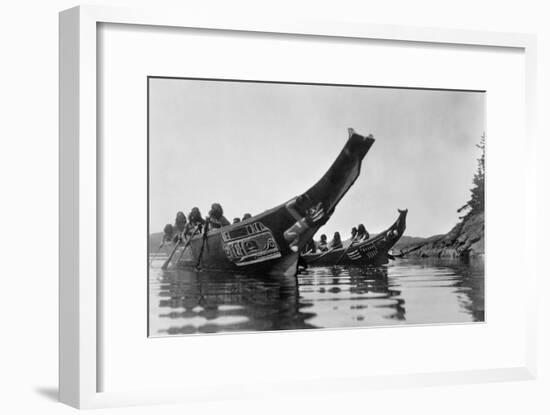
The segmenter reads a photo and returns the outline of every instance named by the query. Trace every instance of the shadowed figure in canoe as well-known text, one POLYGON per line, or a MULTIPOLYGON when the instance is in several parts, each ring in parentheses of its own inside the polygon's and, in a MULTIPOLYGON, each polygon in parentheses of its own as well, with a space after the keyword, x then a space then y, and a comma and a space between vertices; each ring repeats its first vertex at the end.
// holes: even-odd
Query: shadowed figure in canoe
MULTIPOLYGON (((387 229, 374 236, 370 236, 363 224, 358 225, 357 232, 354 232, 355 228, 352 229, 352 237, 343 243, 340 239, 340 234, 336 232, 328 250, 315 253, 309 252, 303 255, 303 261, 306 265, 311 266, 357 265, 359 266, 370 265, 382 265, 387 263, 389 259, 395 259, 389 252, 401 237, 405 231, 406 223, 407 210, 398 210, 399 215, 396 221, 387 229)), ((326 236, 322 235, 318 245, 319 246, 326 244, 326 236)))

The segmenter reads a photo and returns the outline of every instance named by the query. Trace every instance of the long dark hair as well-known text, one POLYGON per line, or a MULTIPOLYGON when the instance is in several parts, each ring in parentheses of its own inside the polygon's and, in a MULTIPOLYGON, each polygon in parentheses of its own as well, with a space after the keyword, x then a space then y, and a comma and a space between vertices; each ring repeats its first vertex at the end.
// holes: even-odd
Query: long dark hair
POLYGON ((184 228, 187 222, 187 219, 184 213, 180 211, 176 214, 175 225, 178 230, 179 231, 183 231, 184 228))
POLYGON ((198 207, 193 207, 191 211, 188 216, 189 222, 196 222, 200 223, 204 222, 203 217, 202 219, 201 213, 198 207))
POLYGON ((171 224, 166 224, 163 231, 164 231, 164 234, 170 237, 173 235, 173 225, 171 224))
POLYGON ((209 215, 210 216, 216 219, 220 219, 223 215, 223 210, 222 206, 218 203, 213 203, 210 210, 209 215))
POLYGON ((358 225, 358 232, 357 237, 363 240, 366 240, 370 238, 370 236, 368 232, 363 224, 359 224, 361 225, 358 225))

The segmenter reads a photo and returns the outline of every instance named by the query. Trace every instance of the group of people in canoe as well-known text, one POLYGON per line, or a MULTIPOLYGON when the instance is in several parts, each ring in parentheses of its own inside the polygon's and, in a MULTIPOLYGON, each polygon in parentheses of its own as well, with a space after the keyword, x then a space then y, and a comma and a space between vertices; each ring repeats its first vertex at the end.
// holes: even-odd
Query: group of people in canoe
POLYGON ((170 247, 170 254, 161 268, 167 270, 169 265, 202 269, 221 270, 290 276, 297 273, 300 260, 309 265, 313 263, 323 266, 343 264, 354 265, 383 265, 391 258, 388 252, 405 230, 405 218, 407 211, 400 211, 400 216, 391 228, 371 237, 363 224, 353 227, 350 237, 343 241, 339 232, 335 232, 331 242, 324 233, 318 241, 313 239, 314 235, 328 222, 340 200, 358 178, 362 161, 374 142, 372 135, 363 136, 348 129, 348 140, 326 173, 307 191, 286 202, 253 217, 248 214, 229 221, 219 203, 213 203, 207 215, 203 216, 196 206, 187 216, 182 212, 178 212, 175 221, 165 226, 162 242, 175 242, 175 246, 170 247), (182 256, 187 251, 189 258, 182 256), (177 251, 179 255, 172 260, 177 251), (191 246, 191 252, 185 250, 191 246), (219 228, 213 232, 208 230, 219 228), (187 242, 182 246, 181 241, 187 242))
MULTIPOLYGON (((231 224, 224 214, 222 206, 218 203, 213 203, 207 217, 203 219, 200 209, 194 206, 187 216, 181 211, 177 212, 174 224, 166 224, 163 232, 162 244, 185 240, 194 235, 202 232, 207 223, 210 230, 227 226, 231 224)), ((330 250, 342 248, 353 242, 355 243, 368 240, 371 237, 363 224, 359 224, 358 226, 351 229, 351 236, 347 241, 342 241, 341 236, 339 232, 335 232, 331 241, 329 242, 326 234, 322 234, 319 241, 315 241, 312 237, 302 250, 302 254, 310 253, 323 252, 330 250)), ((237 217, 233 219, 232 225, 250 218, 251 213, 245 213, 242 218, 237 217)))
MULTIPOLYGON (((189 237, 202 232, 204 227, 208 226, 209 229, 215 229, 230 225, 228 220, 224 215, 223 207, 218 203, 213 203, 207 217, 203 218, 199 208, 194 206, 187 216, 181 211, 177 212, 174 224, 166 224, 164 228, 164 232, 162 240, 162 244, 173 242, 177 242, 189 238, 189 237)), ((245 213, 242 218, 233 218, 233 224, 234 224, 251 217, 251 213, 245 213)))
POLYGON ((302 252, 304 254, 311 253, 324 252, 335 249, 339 249, 350 244, 368 240, 371 237, 363 224, 359 224, 358 226, 351 229, 351 236, 347 241, 342 241, 341 236, 339 232, 335 232, 332 240, 328 242, 326 234, 322 234, 319 241, 316 241, 312 238, 305 246, 302 252))

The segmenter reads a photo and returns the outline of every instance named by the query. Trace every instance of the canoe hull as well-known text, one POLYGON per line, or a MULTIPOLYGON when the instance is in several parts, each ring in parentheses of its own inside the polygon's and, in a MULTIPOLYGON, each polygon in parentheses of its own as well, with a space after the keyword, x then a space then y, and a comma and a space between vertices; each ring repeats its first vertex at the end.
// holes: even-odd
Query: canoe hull
MULTIPOLYGON (((238 225, 209 231, 205 239, 201 234, 192 240, 187 251, 175 265, 179 268, 198 267, 205 270, 289 276, 294 275, 298 258, 298 254, 289 250, 281 232, 274 232, 270 229, 285 228, 292 226, 293 219, 277 209, 273 212, 269 212, 239 223, 238 225)), ((176 251, 176 256, 181 254, 176 251)))
POLYGON ((403 234, 406 228, 406 222, 407 210, 400 210, 398 217, 394 224, 384 231, 369 240, 356 244, 348 249, 346 247, 325 253, 308 254, 301 256, 308 266, 330 266, 339 265, 362 266, 377 266, 389 263, 389 251, 397 242, 403 234))
POLYGON ((296 274, 299 253, 308 241, 330 218, 339 202, 359 176, 362 160, 374 142, 373 137, 364 137, 350 130, 350 135, 343 149, 325 175, 307 191, 285 203, 239 223, 218 229, 212 229, 203 234, 194 236, 184 252, 184 244, 179 246, 169 266, 179 268, 198 268, 204 270, 288 276, 296 274))

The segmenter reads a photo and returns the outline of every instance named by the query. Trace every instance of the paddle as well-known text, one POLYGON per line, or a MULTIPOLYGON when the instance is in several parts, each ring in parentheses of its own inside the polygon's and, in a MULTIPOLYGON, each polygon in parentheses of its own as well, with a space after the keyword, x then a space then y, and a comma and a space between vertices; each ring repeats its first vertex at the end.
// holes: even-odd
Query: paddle
POLYGON ((166 270, 172 258, 175 253, 181 242, 179 239, 174 248, 170 254, 168 258, 164 263, 161 268, 162 270, 166 270))
POLYGON ((348 246, 344 251, 342 254, 335 263, 334 266, 338 265, 341 260, 342 260, 349 250, 354 244, 357 238, 355 237, 354 237, 351 242, 348 246))
POLYGON ((162 242, 156 251, 154 255, 150 255, 149 263, 149 267, 150 267, 155 256, 157 256, 163 246, 164 246, 164 242, 162 242))
POLYGON ((176 262, 176 263, 179 262, 187 248, 190 244, 192 238, 196 235, 199 230, 199 226, 198 225, 195 229, 195 230, 186 243, 176 262))
POLYGON ((208 227, 209 229, 210 217, 206 218, 206 223, 205 223, 203 236, 201 249, 199 255, 198 260, 195 267, 196 269, 200 269, 200 265, 202 258, 203 253, 205 244, 207 237, 208 227))

